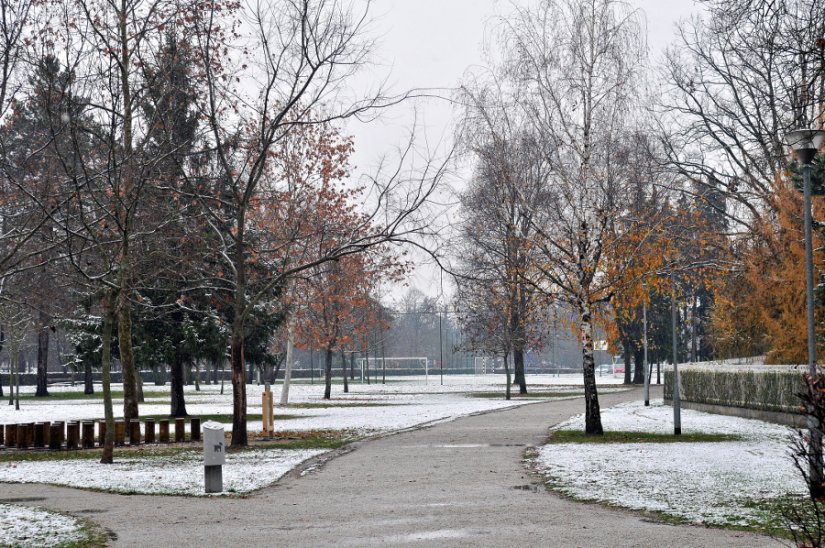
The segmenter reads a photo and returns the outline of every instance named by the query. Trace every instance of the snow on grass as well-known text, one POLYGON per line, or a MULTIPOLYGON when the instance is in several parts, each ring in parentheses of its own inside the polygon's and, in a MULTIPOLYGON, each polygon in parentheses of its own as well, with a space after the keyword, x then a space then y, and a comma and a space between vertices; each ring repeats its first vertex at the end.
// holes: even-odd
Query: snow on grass
MULTIPOLYGON (((741 437, 743 441, 681 443, 549 444, 540 449, 536 462, 539 469, 557 490, 580 499, 599 501, 639 510, 659 511, 691 521, 720 525, 758 525, 761 520, 760 510, 752 503, 805 492, 805 486, 794 467, 788 449, 789 428, 758 421, 682 410, 682 432, 733 434, 741 437)), ((602 420, 605 431, 622 431, 672 433, 673 409, 660 403, 645 408, 640 401, 602 410, 602 420)), ((584 416, 578 416, 556 427, 560 429, 584 429, 584 416)))
POLYGON ((0 546, 9 547, 48 547, 80 542, 86 538, 78 521, 70 517, 36 508, 4 504, 0 504, 0 546))
MULTIPOLYGON (((333 400, 323 400, 323 384, 294 383, 290 391, 290 407, 277 407, 276 414, 297 417, 286 420, 275 420, 276 431, 344 431, 364 436, 395 431, 435 422, 450 420, 460 416, 532 403, 538 400, 515 399, 508 401, 503 398, 502 376, 446 378, 443 386, 431 376, 427 385, 423 380, 377 384, 353 384, 349 393, 344 393, 341 385, 333 385, 333 400), (470 395, 474 392, 501 392, 501 398, 477 398, 470 395)), ((183 451, 172 456, 145 455, 134 459, 118 458, 116 450, 116 464, 103 466, 90 459, 47 461, 29 461, 0 463, 0 482, 39 482, 128 493, 152 493, 198 495, 203 491, 202 457, 199 451, 183 451)), ((303 461, 323 451, 271 450, 230 453, 224 471, 224 482, 227 492, 243 493, 266 486, 303 461)), ((0 423, 89 419, 103 417, 103 408, 101 399, 39 399, 22 401, 20 412, 0 404, 0 423)), ((231 386, 222 395, 218 385, 202 385, 200 392, 186 386, 186 409, 191 416, 223 415, 231 418, 232 408, 231 386)), ((564 394, 582 392, 570 378, 559 384, 546 382, 559 380, 559 376, 532 380, 531 390, 564 394)), ((142 416, 169 414, 168 398, 151 398, 139 406, 142 416)), ((249 414, 260 414, 262 386, 249 385, 247 402, 249 414)), ((248 421, 248 431, 261 431, 261 421, 248 421)), ((146 392, 168 392, 168 388, 145 385, 146 392)), ((275 402, 279 401, 281 384, 273 387, 275 402)), ((121 402, 115 401, 116 412, 120 412, 121 402)), ((225 424, 226 431, 231 430, 231 424, 225 424)))
MULTIPOLYGON (((23 461, 11 463, 0 463, 0 482, 25 483, 45 483, 73 487, 97 489, 122 493, 181 495, 204 495, 204 476, 203 457, 199 451, 189 451, 170 456, 146 456, 139 458, 117 458, 114 464, 104 465, 90 459, 49 461, 23 461)), ((322 450, 291 450, 267 449, 228 453, 223 470, 223 483, 225 492, 239 494, 259 489, 274 482, 299 464, 326 451, 322 450)))
MULTIPOLYGON (((386 384, 351 384, 349 393, 343 393, 343 385, 333 385, 333 400, 323 400, 323 384, 294 383, 290 390, 290 406, 276 408, 276 414, 298 416, 294 419, 276 421, 276 431, 301 430, 355 430, 363 434, 392 431, 434 421, 447 420, 460 416, 524 404, 535 400, 504 400, 503 375, 471 376, 445 376, 445 384, 441 386, 439 377, 431 375, 425 384, 423 376, 419 379, 394 380, 386 384), (501 392, 501 399, 469 397, 472 392, 501 392), (300 404, 312 404, 312 408, 303 408, 300 404)), ((103 404, 101 399, 46 399, 21 401, 21 410, 0 404, 0 424, 45 421, 98 419, 103 417, 103 404)), ((193 416, 218 415, 232 416, 232 388, 228 384, 223 395, 218 385, 201 385, 201 391, 196 392, 192 386, 185 387, 187 412, 193 416)), ((528 375, 529 390, 543 392, 580 393, 581 375, 528 375)), ((168 398, 150 398, 139 407, 142 416, 167 415, 170 409, 168 398)), ((248 385, 247 405, 249 414, 260 414, 262 386, 248 385)), ((148 392, 168 392, 168 386, 157 387, 146 384, 143 389, 148 392)), ((272 387, 275 402, 280 402, 281 384, 272 387)), ((619 376, 596 377, 612 384, 622 380, 619 376)), ((122 410, 121 400, 115 400, 115 412, 118 416, 122 410)), ((260 422, 249 422, 249 430, 261 429, 260 422)), ((81 392, 82 385, 74 388, 81 392)), ((232 424, 226 424, 227 431, 232 424)))

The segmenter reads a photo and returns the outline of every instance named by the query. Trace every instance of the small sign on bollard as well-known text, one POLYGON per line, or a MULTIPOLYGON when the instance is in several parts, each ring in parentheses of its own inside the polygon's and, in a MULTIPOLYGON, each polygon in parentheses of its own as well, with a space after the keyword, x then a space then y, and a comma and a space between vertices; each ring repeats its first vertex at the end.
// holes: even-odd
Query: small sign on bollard
POLYGON ((202 425, 205 474, 205 493, 219 493, 223 491, 222 476, 222 467, 225 463, 225 447, 224 426, 220 423, 212 421, 208 421, 202 425))

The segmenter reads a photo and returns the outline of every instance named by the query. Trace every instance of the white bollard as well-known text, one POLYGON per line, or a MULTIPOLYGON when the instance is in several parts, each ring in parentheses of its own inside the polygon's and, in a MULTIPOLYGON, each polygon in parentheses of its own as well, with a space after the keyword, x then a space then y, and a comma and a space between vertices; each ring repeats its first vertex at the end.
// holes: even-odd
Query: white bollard
POLYGON ((222 472, 222 467, 225 463, 225 445, 224 426, 220 423, 213 421, 208 421, 202 425, 203 433, 203 443, 205 474, 205 493, 219 493, 223 491, 222 472))

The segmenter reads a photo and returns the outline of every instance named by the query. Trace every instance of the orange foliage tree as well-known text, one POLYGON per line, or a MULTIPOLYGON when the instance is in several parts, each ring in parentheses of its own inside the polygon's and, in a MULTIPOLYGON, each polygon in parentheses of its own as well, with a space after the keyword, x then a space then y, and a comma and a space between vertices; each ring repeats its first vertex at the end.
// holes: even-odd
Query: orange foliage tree
MULTIPOLYGON (((761 221, 747 238, 737 244, 741 268, 731 272, 731 276, 720 290, 717 306, 713 314, 713 341, 726 356, 760 354, 765 352, 768 363, 804 364, 807 359, 805 317, 805 285, 802 195, 791 186, 788 178, 777 178, 771 206, 775 212, 771 219, 761 221)), ((814 231, 815 264, 822 264, 821 235, 814 231)), ((817 198, 813 210, 821 210, 821 198, 817 198)), ((817 315, 821 323, 822 312, 818 310, 817 315)))

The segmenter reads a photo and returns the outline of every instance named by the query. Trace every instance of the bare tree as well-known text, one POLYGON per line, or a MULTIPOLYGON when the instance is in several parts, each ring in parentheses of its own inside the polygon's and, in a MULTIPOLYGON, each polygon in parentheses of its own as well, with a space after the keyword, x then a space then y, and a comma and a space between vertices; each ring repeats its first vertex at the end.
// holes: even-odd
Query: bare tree
POLYGON ((612 224, 622 209, 626 180, 625 166, 617 158, 618 145, 631 128, 639 111, 639 85, 646 59, 641 16, 616 0, 542 0, 536 7, 520 9, 515 17, 507 23, 503 35, 510 49, 508 57, 512 76, 524 89, 520 105, 544 149, 540 151, 552 170, 542 204, 536 205, 536 215, 532 223, 539 234, 537 241, 543 255, 536 263, 542 278, 541 287, 546 293, 573 306, 577 312, 579 333, 582 347, 586 410, 586 433, 603 434, 594 371, 593 323, 601 304, 610 300, 617 281, 607 270, 607 251, 615 244, 612 224))
POLYGON ((442 172, 429 164, 412 177, 400 169, 379 184, 376 179, 364 199, 371 209, 360 213, 346 207, 357 220, 335 238, 335 244, 318 249, 307 246, 312 236, 297 230, 306 211, 302 208, 286 209, 279 245, 256 250, 248 223, 265 181, 284 182, 272 172, 277 169, 270 162, 277 144, 294 132, 369 113, 394 100, 385 98, 380 91, 354 98, 347 93, 349 78, 367 62, 371 43, 366 39, 367 11, 356 12, 347 1, 335 0, 310 0, 299 2, 283 0, 240 11, 241 20, 251 31, 251 41, 231 50, 215 46, 234 37, 235 15, 213 8, 198 13, 199 32, 197 46, 206 85, 198 103, 209 126, 208 147, 215 155, 206 169, 211 184, 196 193, 222 246, 219 251, 225 274, 218 286, 230 296, 232 313, 230 341, 233 391, 233 446, 247 445, 244 357, 245 324, 255 305, 274 291, 282 292, 287 280, 300 272, 347 255, 364 252, 386 243, 406 241, 427 226, 420 213, 442 172), (270 277, 256 280, 250 277, 250 259, 256 255, 261 261, 268 255, 272 265, 270 277))
POLYGON ((510 79, 498 79, 492 76, 487 83, 475 79, 473 85, 462 87, 459 102, 465 106, 459 138, 475 165, 474 180, 461 196, 464 223, 461 229, 461 241, 466 251, 460 255, 466 258, 456 283, 482 289, 485 284, 498 289, 498 296, 486 301, 503 315, 508 351, 513 356, 515 379, 520 393, 525 394, 527 389, 524 367, 524 355, 532 334, 533 320, 540 312, 540 292, 536 291, 535 247, 536 231, 534 224, 535 207, 540 201, 551 172, 542 147, 520 111, 509 108, 510 103, 518 102, 519 87, 510 79), (479 285, 481 275, 491 277, 479 285))
POLYGON ((740 230, 756 232, 761 221, 774 212, 776 187, 788 164, 783 136, 788 130, 800 127, 822 127, 825 115, 825 11, 817 0, 738 0, 731 2, 708 0, 706 14, 683 23, 680 28, 680 40, 668 51, 662 80, 668 83, 661 93, 661 107, 656 119, 661 122, 662 142, 669 164, 694 185, 683 190, 701 195, 705 184, 712 192, 722 192, 731 206, 718 212, 729 217, 740 230))

